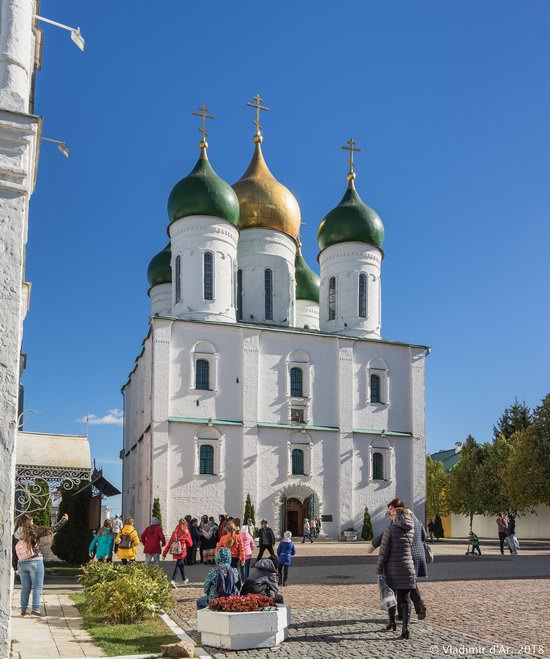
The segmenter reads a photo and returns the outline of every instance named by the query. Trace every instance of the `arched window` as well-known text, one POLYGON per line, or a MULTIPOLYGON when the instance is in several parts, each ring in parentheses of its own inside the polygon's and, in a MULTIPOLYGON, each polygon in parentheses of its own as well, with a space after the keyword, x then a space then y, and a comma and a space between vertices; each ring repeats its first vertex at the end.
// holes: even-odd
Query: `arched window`
POLYGON ((304 475, 305 472, 304 467, 304 451, 296 448, 292 450, 292 475, 304 475))
POLYGON ((366 274, 362 273, 359 275, 358 298, 358 305, 359 309, 358 313, 359 317, 366 318, 367 316, 367 278, 366 274))
POLYGON ((175 261, 175 302, 178 303, 181 301, 181 258, 178 254, 175 261))
POLYGON ((214 448, 210 445, 204 444, 200 446, 199 457, 199 473, 206 475, 214 475, 214 448))
POLYGON ((211 252, 204 252, 204 273, 203 277, 204 299, 207 300, 213 300, 213 256, 211 252))
POLYGON ((384 480, 384 462, 382 453, 378 452, 374 452, 372 455, 372 476, 373 480, 384 480))
POLYGON ((301 368, 297 367, 292 367, 290 370, 290 385, 291 393, 290 391, 292 397, 303 397, 303 372, 301 368))
POLYGON ((375 374, 370 374, 370 402, 375 403, 381 403, 381 395, 380 376, 375 374))
POLYGON ((273 275, 271 269, 266 269, 264 275, 265 302, 265 320, 273 320, 273 275))
POLYGON ((237 320, 242 320, 243 316, 242 299, 242 280, 243 278, 241 269, 238 269, 237 274, 237 320))
POLYGON ((329 280, 328 301, 328 320, 334 320, 336 317, 336 278, 332 276, 329 280))
POLYGON ((210 366, 209 362, 205 359, 197 359, 195 369, 196 370, 195 377, 195 388, 199 390, 210 390, 210 366))

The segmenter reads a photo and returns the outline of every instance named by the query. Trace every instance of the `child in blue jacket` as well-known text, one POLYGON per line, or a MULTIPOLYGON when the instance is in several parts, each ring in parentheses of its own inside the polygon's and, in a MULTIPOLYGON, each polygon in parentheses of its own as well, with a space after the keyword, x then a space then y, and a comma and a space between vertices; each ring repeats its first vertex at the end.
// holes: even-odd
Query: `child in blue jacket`
POLYGON ((291 557, 295 555, 296 552, 294 543, 291 541, 292 536, 290 531, 285 531, 283 539, 278 545, 277 552, 279 563, 278 569, 279 585, 285 586, 288 578, 288 570, 291 563, 291 557))
POLYGON ((99 561, 106 562, 110 562, 112 558, 113 547, 116 534, 113 533, 112 526, 112 521, 109 519, 105 519, 103 526, 94 537, 91 542, 89 548, 89 557, 93 559, 95 549, 95 558, 99 561))

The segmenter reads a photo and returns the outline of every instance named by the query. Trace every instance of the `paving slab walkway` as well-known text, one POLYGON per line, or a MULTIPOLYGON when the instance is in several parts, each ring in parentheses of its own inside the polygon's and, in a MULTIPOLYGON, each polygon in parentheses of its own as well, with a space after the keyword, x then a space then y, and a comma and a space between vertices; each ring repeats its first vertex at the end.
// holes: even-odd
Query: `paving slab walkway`
POLYGON ((82 657, 102 657, 107 656, 103 650, 94 645, 88 632, 82 628, 82 619, 80 614, 67 593, 53 592, 43 592, 43 611, 47 617, 41 618, 31 616, 21 617, 19 604, 20 590, 16 588, 12 603, 12 625, 13 659, 56 659, 60 657, 74 659, 82 657))

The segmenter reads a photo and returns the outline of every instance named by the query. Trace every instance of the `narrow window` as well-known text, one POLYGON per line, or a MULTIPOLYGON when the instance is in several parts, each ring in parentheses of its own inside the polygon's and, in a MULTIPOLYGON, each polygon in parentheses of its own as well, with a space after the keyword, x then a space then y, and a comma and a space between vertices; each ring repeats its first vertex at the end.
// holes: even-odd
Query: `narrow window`
POLYGON ((210 445, 203 445, 200 447, 199 460, 199 473, 202 475, 214 475, 214 448, 210 445))
POLYGON ((383 455, 379 452, 374 452, 372 456, 372 476, 373 480, 384 480, 384 472, 383 455))
POLYGON ((291 454, 292 458, 292 475, 304 475, 305 472, 304 467, 304 451, 300 449, 293 449, 291 454))
POLYGON ((265 320, 273 320, 273 277, 271 269, 266 269, 264 275, 265 302, 265 320))
POLYGON ((178 255, 175 262, 175 302, 178 303, 181 301, 181 257, 178 255))
POLYGON ((301 368, 297 367, 292 367, 290 370, 290 385, 291 393, 290 391, 292 397, 303 397, 303 372, 301 368))
POLYGON ((380 376, 375 374, 371 374, 370 379, 370 401, 373 403, 381 403, 381 395, 380 376))
POLYGON ((358 302, 359 306, 359 317, 366 318, 367 316, 367 277, 363 272, 359 276, 359 298, 358 302))
POLYGON ((243 315, 242 300, 242 270, 238 268, 237 275, 237 320, 242 320, 243 315))
POLYGON ((204 286, 204 300, 213 300, 213 256, 211 252, 205 252, 204 257, 204 276, 203 280, 204 286))
POLYGON ((328 320, 334 320, 336 317, 336 278, 332 276, 329 280, 328 303, 328 320))
POLYGON ((209 361, 202 359, 198 359, 196 362, 196 377, 195 388, 198 390, 210 390, 209 374, 210 366, 209 361))

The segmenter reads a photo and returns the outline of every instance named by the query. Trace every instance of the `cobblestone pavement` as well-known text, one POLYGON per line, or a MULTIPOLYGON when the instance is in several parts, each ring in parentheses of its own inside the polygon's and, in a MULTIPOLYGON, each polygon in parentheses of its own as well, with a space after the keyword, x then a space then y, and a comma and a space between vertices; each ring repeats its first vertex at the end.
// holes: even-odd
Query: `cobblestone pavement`
MULTIPOLYGON (((428 623, 411 623, 411 638, 407 640, 400 639, 400 631, 394 632, 382 631, 386 618, 382 611, 363 607, 336 607, 293 610, 288 639, 276 648, 250 651, 230 652, 208 647, 203 648, 215 659, 224 659, 237 656, 241 659, 248 659, 266 657, 297 659, 318 659, 339 657, 348 659, 405 657, 411 659, 426 659, 437 655, 456 654, 461 648, 477 655, 491 656, 491 644, 486 644, 458 631, 451 632, 428 623)), ((190 635, 199 641, 199 633, 190 630, 190 635)), ((515 654, 510 651, 507 656, 515 654)))
MULTIPOLYGON (((543 645, 546 651, 546 656, 550 656, 550 627, 547 623, 547 611, 550 598, 550 580, 536 579, 505 580, 426 582, 421 583, 421 590, 428 608, 428 619, 414 627, 414 633, 418 634, 425 624, 430 625, 431 632, 436 633, 433 624, 438 629, 440 645, 448 635, 465 634, 490 644, 503 644, 517 650, 522 646, 543 645)), ((324 608, 327 602, 334 608, 346 605, 353 608, 366 607, 371 611, 376 609, 378 594, 376 585, 336 584, 331 586, 312 584, 307 586, 291 585, 283 589, 285 603, 291 604, 293 620, 302 619, 304 612, 315 610, 323 619, 328 620, 328 614, 324 608)), ((178 615, 192 624, 195 618, 195 600, 201 593, 200 588, 184 588, 177 591, 179 603, 178 615)), ((382 620, 382 612, 377 612, 378 617, 382 620)))

